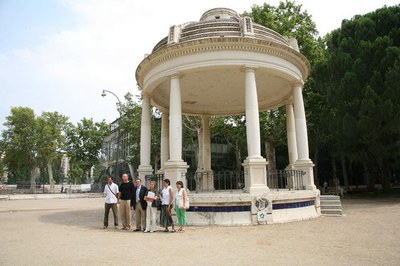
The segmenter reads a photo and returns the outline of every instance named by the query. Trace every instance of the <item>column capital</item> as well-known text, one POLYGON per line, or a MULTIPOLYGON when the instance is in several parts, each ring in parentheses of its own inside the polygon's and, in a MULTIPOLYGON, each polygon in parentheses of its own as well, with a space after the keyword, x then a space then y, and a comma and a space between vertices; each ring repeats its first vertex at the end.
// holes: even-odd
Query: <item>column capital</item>
POLYGON ((249 71, 253 72, 260 67, 256 66, 257 65, 243 65, 241 69, 243 72, 251 72, 249 71))
POLYGON ((301 80, 296 80, 294 83, 294 87, 303 87, 305 83, 304 81, 300 79, 301 80))
POLYGON ((170 78, 172 79, 177 78, 178 80, 181 76, 182 75, 178 72, 174 72, 170 74, 170 78))

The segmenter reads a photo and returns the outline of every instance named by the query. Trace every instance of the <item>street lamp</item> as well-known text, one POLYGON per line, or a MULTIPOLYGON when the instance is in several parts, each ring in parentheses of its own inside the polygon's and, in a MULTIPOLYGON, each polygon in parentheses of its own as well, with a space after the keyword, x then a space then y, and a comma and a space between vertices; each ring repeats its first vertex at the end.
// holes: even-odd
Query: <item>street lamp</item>
MULTIPOLYGON (((120 125, 121 113, 119 109, 118 110, 119 114, 118 123, 117 140, 117 144, 116 159, 115 169, 114 174, 115 172, 115 177, 116 179, 118 175, 117 174, 118 168, 119 152, 120 134, 120 125)), ((101 96, 104 97, 108 94, 105 93, 107 92, 115 96, 117 99, 120 105, 121 105, 121 102, 117 95, 111 91, 107 90, 103 90, 101 96)), ((117 184, 117 179, 116 182, 117 184)))

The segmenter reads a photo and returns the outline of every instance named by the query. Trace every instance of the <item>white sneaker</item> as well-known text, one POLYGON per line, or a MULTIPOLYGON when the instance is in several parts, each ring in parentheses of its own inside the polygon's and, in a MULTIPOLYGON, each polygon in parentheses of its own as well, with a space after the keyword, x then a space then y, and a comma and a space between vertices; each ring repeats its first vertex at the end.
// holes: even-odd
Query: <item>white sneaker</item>
POLYGON ((142 232, 147 233, 150 231, 146 230, 142 232))

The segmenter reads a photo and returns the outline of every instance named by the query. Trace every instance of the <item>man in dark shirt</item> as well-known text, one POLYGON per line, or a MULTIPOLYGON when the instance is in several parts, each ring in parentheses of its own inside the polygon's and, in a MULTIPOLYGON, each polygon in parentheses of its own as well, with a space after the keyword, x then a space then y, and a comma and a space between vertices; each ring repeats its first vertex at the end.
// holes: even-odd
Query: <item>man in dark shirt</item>
POLYGON ((122 176, 122 181, 124 182, 120 184, 119 189, 119 196, 120 210, 122 223, 123 227, 122 229, 125 230, 130 230, 131 228, 131 200, 134 194, 134 191, 135 187, 133 183, 129 181, 129 179, 128 174, 124 173, 122 176))

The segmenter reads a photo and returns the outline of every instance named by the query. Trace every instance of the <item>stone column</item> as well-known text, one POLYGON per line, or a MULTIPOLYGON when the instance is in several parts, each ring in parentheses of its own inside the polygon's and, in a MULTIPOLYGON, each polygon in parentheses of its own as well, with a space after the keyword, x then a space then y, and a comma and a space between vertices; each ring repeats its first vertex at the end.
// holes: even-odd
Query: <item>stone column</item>
POLYGON ((185 176, 188 167, 186 163, 182 159, 182 118, 181 95, 180 80, 178 74, 171 75, 170 92, 170 104, 169 121, 170 119, 169 128, 169 160, 164 164, 165 174, 165 178, 170 179, 171 183, 171 187, 175 185, 176 181, 182 181, 186 188, 186 180, 185 176))
POLYGON ((167 161, 168 161, 169 155, 169 115, 167 112, 163 112, 165 113, 162 113, 161 130, 160 151, 161 156, 160 161, 160 169, 156 172, 159 174, 163 174, 164 172, 164 166, 167 161))
POLYGON ((302 171, 306 173, 303 177, 303 185, 305 189, 311 190, 315 190, 316 188, 314 184, 313 171, 314 163, 309 159, 308 140, 307 132, 306 119, 302 91, 303 82, 299 82, 295 84, 293 93, 294 107, 295 128, 298 157, 297 161, 294 164, 294 168, 302 171))
POLYGON ((141 124, 140 147, 140 164, 138 168, 138 175, 144 184, 145 180, 144 178, 146 175, 150 175, 154 172, 150 163, 151 149, 151 114, 150 99, 147 95, 142 95, 143 100, 142 101, 142 111, 141 124))
POLYGON ((286 114, 287 134, 288 147, 289 165, 289 169, 293 164, 298 159, 297 148, 296 138, 295 123, 294 115, 293 106, 292 104, 288 104, 287 106, 286 104, 286 114))
POLYGON ((202 143, 203 143, 202 147, 203 151, 202 152, 203 156, 202 183, 201 181, 203 190, 209 191, 213 191, 214 189, 214 184, 213 173, 211 169, 211 148, 210 125, 210 116, 202 116, 202 143))
POLYGON ((267 162, 261 155, 261 147, 259 119, 258 101, 255 72, 253 68, 245 67, 245 91, 246 125, 246 131, 248 152, 248 156, 242 165, 244 166, 245 176, 245 191, 253 195, 261 195, 269 192, 269 189, 267 185, 267 173, 266 168, 267 162))
POLYGON ((255 74, 254 69, 250 68, 246 68, 245 83, 245 89, 246 127, 247 144, 248 152, 248 158, 261 158, 261 148, 259 119, 258 100, 256 82, 255 74))
POLYGON ((169 126, 170 140, 169 138, 170 150, 169 156, 170 161, 182 161, 182 119, 181 100, 181 96, 179 76, 175 75, 171 77, 170 98, 170 117, 169 115, 170 122, 169 126))
MULTIPOLYGON (((298 159, 297 148, 296 137, 295 124, 293 106, 292 104, 287 104, 286 107, 286 114, 287 134, 288 150, 289 164, 286 168, 286 170, 295 170, 294 168, 294 164, 297 160, 298 159)), ((297 176, 293 175, 292 172, 288 172, 292 174, 287 176, 287 188, 290 189, 299 189, 297 183, 295 179, 297 176)))

